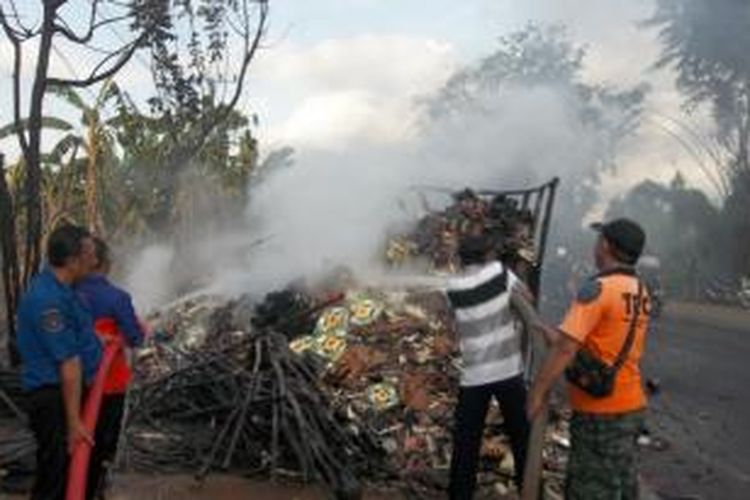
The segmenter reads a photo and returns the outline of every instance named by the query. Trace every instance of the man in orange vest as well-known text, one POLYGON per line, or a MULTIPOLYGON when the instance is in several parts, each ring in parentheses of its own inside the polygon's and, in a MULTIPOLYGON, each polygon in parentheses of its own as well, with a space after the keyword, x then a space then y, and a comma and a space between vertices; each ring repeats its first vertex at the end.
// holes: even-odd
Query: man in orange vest
MULTIPOLYGON (((89 310, 94 320, 94 330, 103 342, 122 341, 127 347, 138 347, 143 341, 145 332, 136 315, 130 295, 110 282, 107 276, 111 267, 110 251, 106 243, 99 238, 95 238, 95 264, 89 275, 77 285, 76 290, 89 310)), ((126 392, 132 376, 125 351, 121 349, 114 359, 104 385, 104 396, 95 433, 95 445, 90 462, 87 489, 87 499, 96 498, 102 489, 106 472, 105 463, 111 461, 115 455, 121 427, 126 392)))
POLYGON ((566 500, 616 499, 629 500, 638 498, 637 459, 637 437, 643 426, 643 413, 647 403, 642 384, 639 364, 643 350, 650 310, 649 293, 634 270, 645 245, 645 235, 639 224, 627 219, 619 219, 608 223, 592 226, 599 234, 594 253, 598 274, 584 282, 558 331, 560 335, 534 382, 527 404, 529 417, 534 418, 542 409, 548 393, 557 378, 565 371, 573 415, 570 426, 572 448, 566 474, 565 496, 566 500))

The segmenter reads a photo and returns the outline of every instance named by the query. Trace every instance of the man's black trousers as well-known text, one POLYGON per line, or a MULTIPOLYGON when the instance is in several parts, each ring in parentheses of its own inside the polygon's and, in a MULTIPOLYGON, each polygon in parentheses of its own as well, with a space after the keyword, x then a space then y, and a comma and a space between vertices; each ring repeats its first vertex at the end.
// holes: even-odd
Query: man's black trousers
POLYGON ((90 500, 96 498, 103 491, 107 469, 107 464, 111 465, 115 456, 120 433, 124 408, 125 394, 106 394, 103 398, 94 438, 95 446, 92 452, 87 480, 87 493, 86 498, 90 500))
MULTIPOLYGON (((35 482, 32 491, 31 500, 64 500, 67 481, 69 458, 67 447, 67 427, 62 394, 60 386, 50 386, 30 391, 29 396, 29 423, 37 444, 37 462, 35 482)), ((124 406, 124 393, 115 395, 105 395, 100 412, 95 435, 95 445, 91 455, 87 480, 87 499, 94 499, 102 485, 106 470, 104 464, 112 461, 116 452, 124 406)))
POLYGON ((32 500, 64 500, 67 481, 68 455, 67 450, 67 428, 62 393, 59 386, 49 386, 33 390, 29 394, 29 404, 28 411, 30 428, 36 439, 37 447, 36 456, 37 460, 35 480, 31 496, 32 500))
POLYGON ((520 375, 509 379, 480 386, 460 387, 454 421, 453 448, 450 477, 450 498, 453 500, 473 498, 485 420, 491 398, 494 396, 498 402, 503 416, 505 429, 509 436, 515 464, 515 482, 520 487, 522 482, 526 459, 526 451, 529 434, 529 426, 525 409, 527 392, 523 377, 520 375))

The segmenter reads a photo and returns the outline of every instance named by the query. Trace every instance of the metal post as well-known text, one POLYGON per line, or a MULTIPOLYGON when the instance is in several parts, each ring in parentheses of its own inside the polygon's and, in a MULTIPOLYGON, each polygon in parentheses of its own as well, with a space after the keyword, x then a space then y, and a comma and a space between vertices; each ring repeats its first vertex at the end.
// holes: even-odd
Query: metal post
MULTIPOLYGON (((541 497, 543 461, 543 447, 548 418, 547 406, 545 405, 539 415, 531 424, 531 429, 527 451, 527 459, 524 474, 524 486, 521 496, 522 500, 537 500, 541 497)), ((546 204, 543 217, 539 242, 537 260, 534 270, 535 280, 533 292, 538 299, 541 288, 541 271, 545 256, 549 227, 550 229, 552 211, 556 195, 556 191, 559 184, 559 179, 555 178, 547 186, 546 204)), ((543 351, 544 347, 538 342, 532 342, 532 348, 536 346, 543 351)), ((544 352, 540 352, 538 358, 543 359, 544 352)))

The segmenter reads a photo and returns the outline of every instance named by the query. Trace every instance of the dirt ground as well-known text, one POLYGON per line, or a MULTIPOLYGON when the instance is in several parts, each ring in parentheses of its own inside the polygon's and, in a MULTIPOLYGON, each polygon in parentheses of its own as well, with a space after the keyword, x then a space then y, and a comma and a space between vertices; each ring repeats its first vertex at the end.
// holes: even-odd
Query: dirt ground
MULTIPOLYGON (((329 498, 322 487, 297 485, 281 482, 257 481, 227 476, 215 476, 208 478, 204 484, 197 484, 195 480, 186 476, 150 477, 142 476, 122 476, 118 477, 110 500, 172 500, 205 499, 226 500, 233 499, 274 500, 323 500, 329 498)), ((368 500, 383 500, 387 498, 395 500, 401 497, 387 494, 370 493, 364 497, 368 500)))
MULTIPOLYGON (((241 499, 264 500, 325 500, 330 498, 322 487, 295 485, 281 480, 276 483, 269 481, 259 481, 230 476, 212 475, 201 485, 189 476, 151 476, 140 474, 138 475, 119 475, 115 477, 113 488, 106 500, 228 500, 241 499)), ((405 498, 396 492, 369 492, 364 496, 364 500, 400 500, 405 498)), ((0 492, 0 500, 21 500, 27 498, 20 495, 5 495, 0 492)))

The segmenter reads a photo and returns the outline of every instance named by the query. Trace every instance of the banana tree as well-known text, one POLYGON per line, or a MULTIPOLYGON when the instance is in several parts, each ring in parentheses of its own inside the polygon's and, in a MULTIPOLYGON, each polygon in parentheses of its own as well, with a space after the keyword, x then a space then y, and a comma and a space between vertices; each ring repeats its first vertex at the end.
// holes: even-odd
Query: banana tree
MULTIPOLYGON (((59 117, 43 117, 42 122, 45 129, 65 134, 55 144, 49 152, 40 154, 43 227, 42 239, 52 229, 61 218, 74 219, 77 215, 69 208, 79 205, 74 192, 76 185, 85 185, 85 179, 82 178, 80 165, 82 160, 77 155, 86 142, 74 132, 75 127, 69 122, 59 117)), ((25 159, 21 156, 16 162, 6 166, 6 181, 9 194, 16 200, 19 206, 24 206, 27 202, 23 186, 26 181, 25 159)), ((15 125, 11 123, 0 128, 0 142, 15 133, 15 125)), ((27 222, 23 218, 23 212, 19 210, 16 214, 20 218, 16 227, 22 227, 27 222)), ((26 121, 22 119, 22 125, 26 127, 26 121)))
MULTIPOLYGON (((24 186, 26 173, 24 157, 14 163, 6 166, 4 158, 0 155, 0 250, 2 250, 2 280, 6 312, 9 317, 13 315, 20 297, 22 281, 22 271, 19 257, 24 250, 20 243, 24 240, 18 230, 27 226, 28 222, 25 217, 26 211, 22 209, 28 202, 24 186)), ((69 151, 71 163, 75 155, 75 149, 70 149, 75 142, 65 138, 54 147, 51 155, 44 155, 43 175, 47 177, 57 177, 61 174, 67 175, 68 169, 61 167, 60 161, 69 151), (50 161, 55 161, 57 165, 51 166, 50 161)), ((54 117, 42 117, 42 124, 48 129, 64 132, 72 130, 73 126, 64 120, 54 117)), ((11 361, 15 366, 19 359, 15 344, 15 321, 8 321, 9 340, 8 345, 11 361)), ((0 126, 0 141, 16 133, 16 123, 0 126)), ((52 178, 43 183, 47 186, 58 186, 58 179, 52 178)), ((20 127, 28 127, 28 120, 20 120, 20 127)), ((44 193, 43 200, 48 202, 54 198, 44 193)), ((42 227, 51 227, 48 223, 42 227)), ((45 213, 52 213, 48 208, 45 213)))
MULTIPOLYGON (((84 128, 78 139, 78 143, 82 148, 85 155, 85 181, 84 185, 85 201, 85 218, 86 224, 91 231, 100 234, 105 233, 106 227, 103 221, 101 208, 102 186, 108 176, 107 168, 115 161, 115 137, 107 119, 102 118, 103 112, 108 104, 117 99, 120 93, 119 89, 114 81, 110 79, 103 83, 93 103, 87 104, 73 88, 62 86, 53 86, 49 88, 49 92, 63 100, 81 113, 81 123, 84 128)), ((75 136, 69 136, 69 141, 76 141, 75 136)))
MULTIPOLYGON (((142 112, 125 94, 120 103, 118 117, 110 123, 117 131, 117 139, 122 155, 117 171, 119 185, 118 194, 124 198, 121 210, 127 212, 126 208, 134 205, 126 200, 139 200, 134 209, 138 211, 138 216, 131 220, 139 219, 147 232, 176 235, 193 232, 196 213, 209 211, 232 216, 224 209, 228 206, 243 207, 247 183, 257 161, 257 142, 250 130, 257 120, 234 110, 202 140, 202 147, 185 163, 177 164, 173 161, 175 153, 184 147, 184 137, 179 134, 175 136, 174 129, 189 130, 193 127, 190 123, 175 124, 176 116, 154 115, 142 112), (222 207, 212 207, 205 205, 221 199, 222 207)), ((218 110, 207 100, 203 105, 203 113, 210 114, 218 110)))

